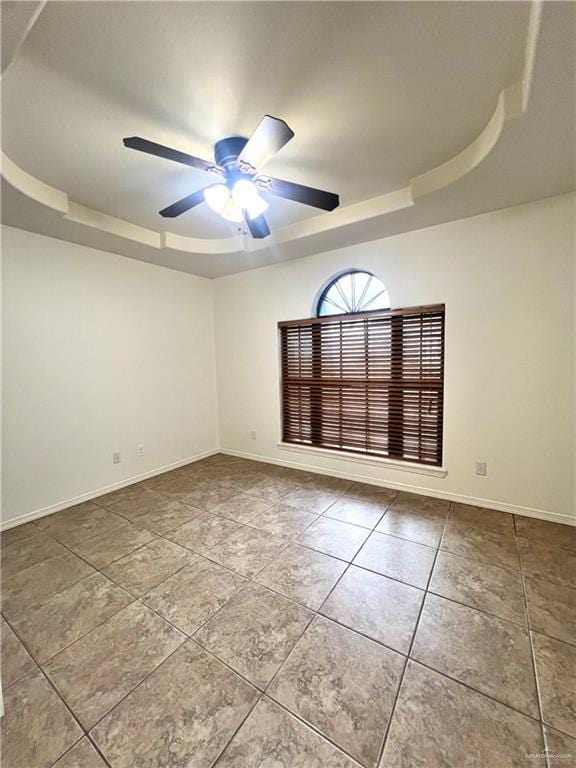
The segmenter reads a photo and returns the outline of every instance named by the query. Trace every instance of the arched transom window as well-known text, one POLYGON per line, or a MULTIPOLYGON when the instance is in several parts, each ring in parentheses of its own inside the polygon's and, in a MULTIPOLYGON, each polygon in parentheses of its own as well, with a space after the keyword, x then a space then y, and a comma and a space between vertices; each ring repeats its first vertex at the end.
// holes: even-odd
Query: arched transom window
POLYGON ((339 276, 330 282, 322 292, 318 301, 317 310, 317 317, 333 315, 357 313, 367 311, 384 310, 390 308, 390 302, 387 289, 380 279, 365 271, 349 271, 339 276))

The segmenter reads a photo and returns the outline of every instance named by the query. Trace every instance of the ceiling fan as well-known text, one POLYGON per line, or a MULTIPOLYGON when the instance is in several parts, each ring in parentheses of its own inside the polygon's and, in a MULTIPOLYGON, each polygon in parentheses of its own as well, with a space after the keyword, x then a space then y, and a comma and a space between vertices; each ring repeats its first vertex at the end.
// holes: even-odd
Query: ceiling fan
POLYGON ((218 141, 214 148, 215 164, 207 161, 139 137, 124 138, 123 143, 126 147, 167 159, 220 176, 222 180, 194 192, 160 211, 161 216, 175 218, 203 202, 227 220, 238 223, 245 222, 253 238, 265 238, 271 233, 263 213, 269 205, 260 193, 270 194, 328 211, 334 210, 339 204, 339 197, 335 194, 261 174, 260 169, 286 144, 293 138, 294 133, 283 120, 265 114, 249 139, 233 136, 218 141))

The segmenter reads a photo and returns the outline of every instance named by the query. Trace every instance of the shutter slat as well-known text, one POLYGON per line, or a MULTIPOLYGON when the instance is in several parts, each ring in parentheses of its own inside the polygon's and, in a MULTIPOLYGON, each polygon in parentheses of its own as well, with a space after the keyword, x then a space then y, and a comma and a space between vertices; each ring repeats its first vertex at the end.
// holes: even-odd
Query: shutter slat
POLYGON ((443 387, 444 363, 444 305, 335 316, 279 323, 281 343, 283 441, 385 457, 433 465, 442 465, 443 387))

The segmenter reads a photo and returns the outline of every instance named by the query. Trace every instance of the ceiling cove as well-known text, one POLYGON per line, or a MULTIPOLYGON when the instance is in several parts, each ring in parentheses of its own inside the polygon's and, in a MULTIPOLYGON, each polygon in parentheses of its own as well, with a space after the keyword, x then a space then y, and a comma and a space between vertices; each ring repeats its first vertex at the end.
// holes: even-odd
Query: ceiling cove
MULTIPOLYGON (((346 233, 346 243, 354 242, 354 232, 384 222, 392 214, 417 208, 420 202, 441 193, 462 180, 482 163, 497 147, 512 121, 525 115, 528 110, 543 8, 542 0, 533 0, 530 9, 521 77, 501 90, 493 111, 488 117, 483 128, 473 141, 451 158, 411 178, 406 186, 354 203, 342 206, 329 214, 316 215, 275 228, 270 239, 258 240, 241 236, 225 237, 193 237, 175 232, 161 231, 119 218, 76 201, 65 191, 49 184, 33 175, 2 153, 2 175, 8 184, 34 202, 61 215, 66 221, 160 251, 166 250, 199 256, 245 256, 286 244, 299 244, 304 247, 303 256, 317 244, 328 244, 327 251, 340 233, 346 233), (330 236, 323 241, 324 234, 330 236)), ((360 234, 356 242, 363 242, 360 234)))

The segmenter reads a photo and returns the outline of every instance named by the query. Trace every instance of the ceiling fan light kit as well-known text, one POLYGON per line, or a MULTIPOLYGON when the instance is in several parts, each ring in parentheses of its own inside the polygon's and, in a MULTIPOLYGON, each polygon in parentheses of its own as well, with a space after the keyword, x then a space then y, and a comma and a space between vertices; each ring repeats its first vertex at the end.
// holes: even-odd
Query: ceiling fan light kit
POLYGON ((259 171, 295 134, 283 120, 265 115, 249 139, 242 137, 228 137, 217 142, 214 148, 215 164, 139 137, 130 137, 122 140, 126 147, 184 164, 223 177, 223 181, 208 186, 193 193, 160 211, 163 217, 174 218, 204 202, 215 212, 227 220, 236 223, 245 222, 253 238, 262 239, 271 233, 263 214, 269 206, 261 193, 292 200, 327 211, 333 210, 340 204, 338 195, 291 182, 260 175, 259 171))

